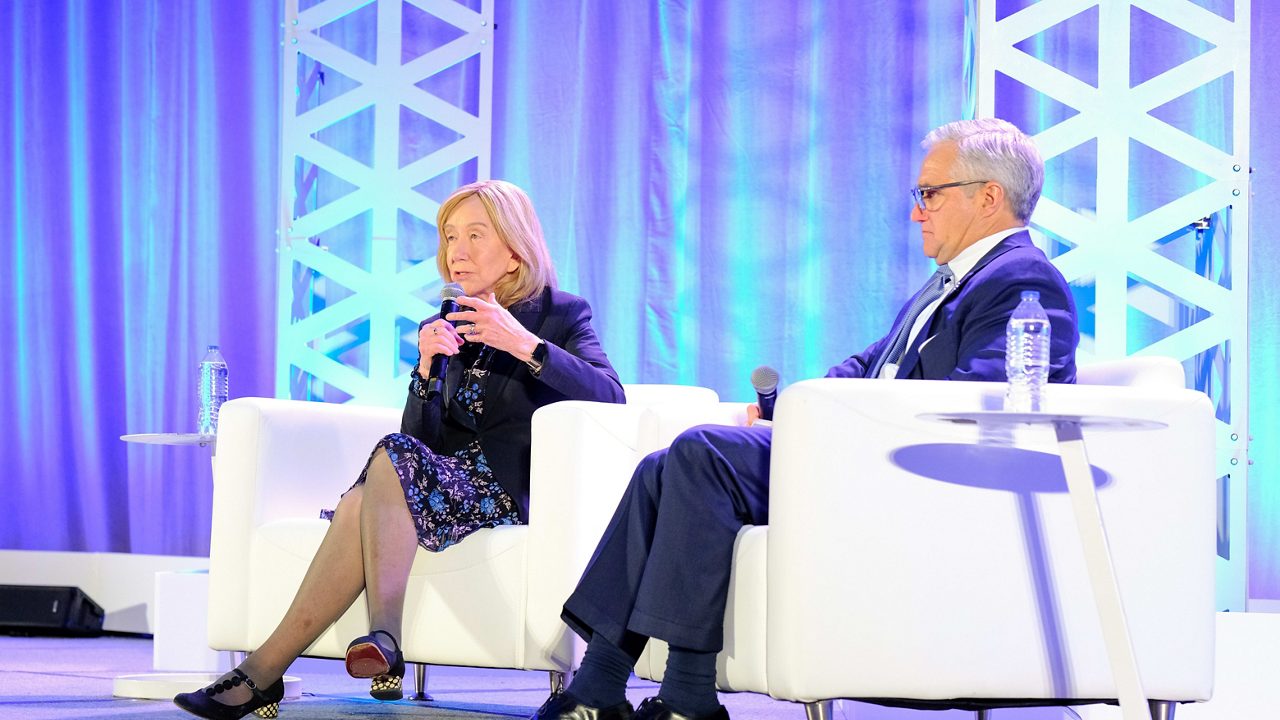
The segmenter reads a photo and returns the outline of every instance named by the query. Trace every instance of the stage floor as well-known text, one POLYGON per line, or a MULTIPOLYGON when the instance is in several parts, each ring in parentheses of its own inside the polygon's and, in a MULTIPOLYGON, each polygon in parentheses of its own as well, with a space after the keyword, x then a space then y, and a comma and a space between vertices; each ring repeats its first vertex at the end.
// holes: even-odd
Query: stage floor
MULTIPOLYGON (((42 720, 54 718, 138 718, 184 720, 192 717, 166 701, 124 699, 112 697, 113 680, 119 675, 151 671, 153 641, 147 636, 109 635, 98 638, 0 637, 0 719, 42 720)), ((548 696, 547 674, 536 672, 431 666, 428 691, 435 700, 425 703, 408 700, 391 703, 374 702, 366 693, 367 683, 348 677, 340 660, 300 659, 288 674, 302 678, 302 698, 281 705, 284 720, 324 720, 359 717, 410 717, 437 720, 488 720, 492 718, 527 718, 548 696)), ((1224 614, 1219 617, 1217 682, 1213 702, 1179 707, 1177 720, 1237 720, 1272 716, 1280 698, 1274 679, 1280 667, 1280 615, 1224 614)), ((755 694, 742 693, 720 695, 733 720, 805 720, 804 707, 755 694)), ((833 720, 971 720, 975 714, 958 711, 935 712, 903 710, 845 701, 836 703, 833 720)), ((1113 706, 1089 706, 1074 708, 1035 708, 998 710, 994 720, 1117 720, 1120 712, 1113 706)), ((633 704, 657 692, 656 684, 633 677, 627 693, 633 704)))
MULTIPOLYGON (((112 698, 112 682, 117 675, 151 671, 152 645, 149 637, 110 635, 97 638, 0 637, 0 719, 41 720, 51 718, 170 718, 174 720, 193 717, 166 701, 112 698)), ((281 719, 303 720, 362 717, 418 717, 436 720, 477 720, 528 717, 548 696, 547 673, 431 666, 428 692, 435 700, 425 703, 407 700, 381 704, 367 695, 367 682, 348 677, 340 661, 303 658, 288 673, 303 678, 303 698, 282 704, 281 719)), ((722 700, 735 720, 804 720, 804 707, 752 694, 724 694, 722 700)), ((633 678, 628 694, 634 704, 657 692, 656 684, 633 678)), ((957 712, 956 719, 972 716, 957 712)))

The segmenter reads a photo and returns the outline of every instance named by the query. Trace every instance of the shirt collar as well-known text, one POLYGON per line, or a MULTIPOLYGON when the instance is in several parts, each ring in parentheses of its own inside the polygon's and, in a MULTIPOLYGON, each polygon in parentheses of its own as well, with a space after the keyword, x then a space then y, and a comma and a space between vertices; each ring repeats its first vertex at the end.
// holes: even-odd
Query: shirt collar
POLYGON ((1026 226, 1006 229, 988 236, 974 243, 962 251, 947 264, 954 275, 954 282, 958 283, 966 274, 972 270, 979 260, 1000 242, 1015 233, 1027 230, 1026 226))

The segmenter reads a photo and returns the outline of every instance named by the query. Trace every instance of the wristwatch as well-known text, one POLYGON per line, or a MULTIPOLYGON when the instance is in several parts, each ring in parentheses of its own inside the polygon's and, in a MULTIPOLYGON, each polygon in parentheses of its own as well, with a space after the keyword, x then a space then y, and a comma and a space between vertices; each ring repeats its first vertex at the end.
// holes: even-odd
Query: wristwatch
POLYGON ((526 361, 526 364, 535 376, 540 373, 546 360, 547 352, 547 347, 545 341, 540 339, 538 343, 532 351, 530 360, 526 361))

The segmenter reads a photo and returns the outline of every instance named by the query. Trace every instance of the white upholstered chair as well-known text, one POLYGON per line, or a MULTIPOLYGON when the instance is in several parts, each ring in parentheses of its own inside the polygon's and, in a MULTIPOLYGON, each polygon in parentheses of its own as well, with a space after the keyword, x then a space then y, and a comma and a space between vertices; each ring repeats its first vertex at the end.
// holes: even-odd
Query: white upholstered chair
MULTIPOLYGON (((810 717, 829 717, 831 699, 848 698, 924 707, 990 708, 1021 704, 1064 704, 1117 698, 1052 429, 1026 426, 1004 434, 922 419, 921 414, 999 409, 1004 386, 992 383, 813 379, 784 390, 775 413, 769 527, 745 527, 738 537, 718 682, 723 690, 749 690, 807 704, 810 717)), ((1182 367, 1169 358, 1131 358, 1080 369, 1080 385, 1049 387, 1048 408, 1054 412, 1132 417, 1166 423, 1165 429, 1131 432, 1086 429, 1084 434, 1143 688, 1157 717, 1172 717, 1173 702, 1206 700, 1212 691, 1214 635, 1214 417, 1205 395, 1184 389, 1182 367)), ((710 410, 700 409, 683 422, 672 408, 653 408, 673 436, 680 426, 704 422, 710 410)), ((637 671, 660 680, 665 650, 653 641, 637 671)))
MULTIPOLYGON (((422 663, 551 671, 553 688, 581 655, 574 635, 559 621, 560 607, 577 580, 622 490, 604 491, 591 472, 570 472, 568 468, 597 468, 602 474, 627 475, 654 442, 657 424, 641 425, 649 406, 717 407, 718 397, 710 389, 678 386, 627 385, 628 405, 570 402, 543 407, 533 417, 530 525, 482 529, 444 553, 417 552, 407 591, 402 646, 406 661, 417 664, 419 692, 423 689, 422 663)), ((244 397, 226 403, 221 410, 216 463, 211 541, 208 640, 214 650, 250 651, 259 646, 283 616, 327 528, 319 512, 333 506, 358 475, 377 439, 399 428, 401 410, 244 397)), ((367 632, 367 607, 363 596, 305 652, 310 656, 342 658, 348 641, 367 632)))

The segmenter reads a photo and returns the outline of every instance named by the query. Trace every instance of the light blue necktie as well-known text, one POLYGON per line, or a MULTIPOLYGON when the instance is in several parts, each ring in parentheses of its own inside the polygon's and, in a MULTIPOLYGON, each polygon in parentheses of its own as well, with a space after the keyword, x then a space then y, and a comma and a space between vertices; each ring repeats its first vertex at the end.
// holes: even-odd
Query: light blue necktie
POLYGON ((940 266, 910 303, 901 321, 893 330, 893 339, 877 359, 868 377, 878 379, 885 363, 899 364, 905 351, 913 327, 920 314, 932 303, 944 295, 948 281, 953 277, 953 273, 946 264, 940 266))

